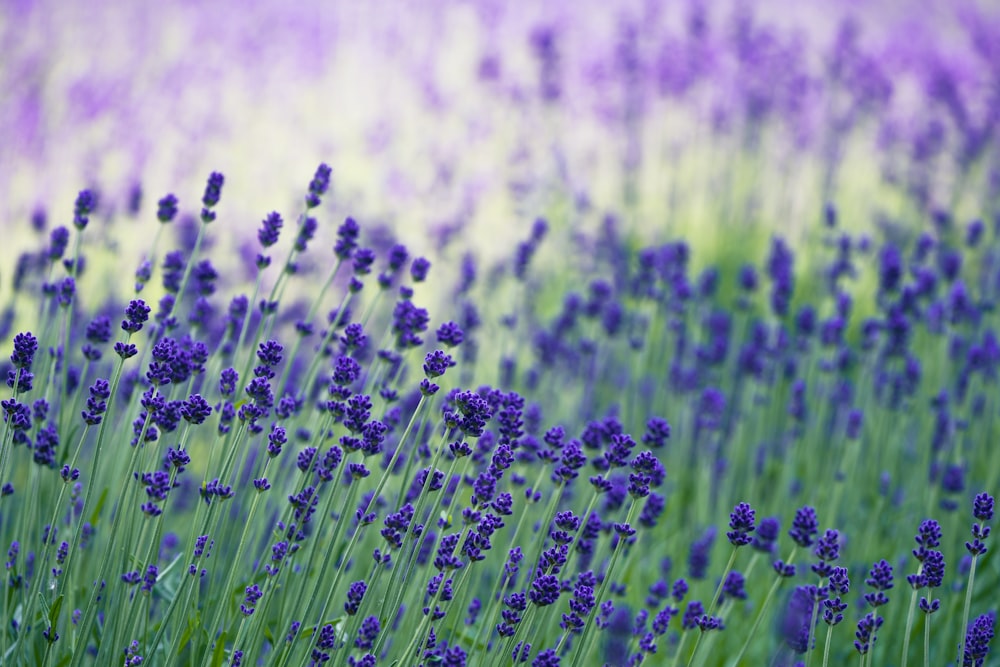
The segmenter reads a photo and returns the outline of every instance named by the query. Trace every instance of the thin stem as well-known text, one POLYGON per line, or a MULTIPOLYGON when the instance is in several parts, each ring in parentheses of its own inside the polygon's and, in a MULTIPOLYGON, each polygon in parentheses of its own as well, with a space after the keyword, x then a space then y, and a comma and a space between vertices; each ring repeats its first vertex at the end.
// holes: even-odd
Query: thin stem
MULTIPOLYGON (((819 607, 819 599, 814 598, 813 602, 811 615, 809 619, 809 626, 807 634, 806 650, 808 651, 806 658, 806 667, 810 667, 812 657, 814 653, 811 648, 815 638, 814 635, 818 622, 817 616, 819 607)), ((821 590, 824 586, 825 578, 821 577, 818 585, 821 590)))
MULTIPOLYGON (((745 640, 734 660, 730 663, 731 667, 738 667, 756 634, 758 628, 769 605, 785 577, 778 575, 771 587, 745 640)), ((785 563, 792 564, 797 548, 791 551, 791 553, 785 563)))
POLYGON ((930 626, 931 614, 925 612, 924 637, 924 667, 930 667, 930 626))
MULTIPOLYGON (((903 639, 902 654, 900 663, 901 667, 907 667, 908 659, 909 646, 915 611, 918 590, 915 587, 912 592, 903 639)), ((918 576, 923 566, 921 564, 918 576)))
POLYGON ((967 630, 971 604, 971 600, 976 572, 978 553, 972 556, 969 574, 969 578, 965 597, 962 623, 960 626, 960 640, 957 657, 957 664, 962 664, 964 653, 967 630))
MULTIPOLYGON (((434 595, 429 604, 428 611, 421 620, 416 633, 413 636, 410 642, 402 654, 404 659, 411 654, 414 649, 418 649, 424 642, 424 636, 427 630, 427 625, 432 622, 436 609, 437 602, 439 601, 447 581, 444 571, 440 572, 441 580, 434 595)), ((455 550, 460 548, 464 543, 465 538, 472 524, 465 525, 459 535, 459 538, 454 547, 451 548, 445 558, 446 562, 451 557, 455 550)), ((465 568, 470 567, 471 563, 466 563, 465 568)))
POLYGON ((828 667, 830 653, 833 625, 828 625, 824 649, 823 667, 828 667))
MULTIPOLYGON (((490 608, 484 611, 481 615, 484 620, 476 634, 473 644, 474 650, 478 647, 482 639, 483 631, 493 628, 503 609, 502 591, 510 581, 504 573, 496 582, 488 598, 490 608)), ((528 509, 526 506, 521 512, 520 518, 511 538, 511 544, 519 544, 518 538, 528 515, 528 509)), ((542 468, 534 485, 529 488, 536 489, 539 483, 545 477, 548 466, 547 462, 542 468)), ((486 638, 488 644, 490 634, 486 638)), ((529 501, 529 505, 534 503, 529 501)))
MULTIPOLYGON (((722 576, 717 586, 711 602, 705 613, 710 616, 714 610, 720 596, 725 581, 732 569, 738 549, 735 545, 729 559, 722 576)), ((688 665, 692 665, 701 641, 705 633, 701 632, 697 638, 691 656, 688 661, 688 665)))
MULTIPOLYGON (((326 281, 312 303, 304 321, 308 324, 312 322, 320 305, 324 299, 327 292, 331 286, 343 262, 338 258, 326 281)), ((275 395, 279 398, 283 396, 286 387, 291 366, 290 362, 285 367, 277 384, 278 390, 275 395)), ((296 338, 288 359, 295 359, 301 346, 305 336, 301 335, 296 338)))
MULTIPOLYGON (((596 605, 587 618, 581 637, 583 641, 579 642, 570 664, 577 664, 584 653, 583 649, 593 643, 597 633, 589 632, 596 616, 596 605)), ((620 555, 625 548, 624 539, 620 539, 617 547, 614 551, 599 590, 594 600, 599 603, 604 596, 609 586, 614 569, 620 555)), ((631 525, 633 515, 639 503, 633 501, 626 516, 625 525, 631 525)))
MULTIPOLYGON (((392 594, 392 602, 388 610, 395 615, 405 592, 405 586, 395 586, 399 576, 406 576, 417 556, 422 540, 426 539, 428 528, 440 501, 439 495, 419 535, 414 537, 410 544, 406 559, 400 559, 393 569, 393 576, 390 580, 390 584, 380 610, 379 618, 383 625, 388 625, 388 618, 384 616, 386 612, 385 603, 392 594), (390 593, 396 587, 395 594, 390 593)), ((428 482, 433 475, 444 449, 447 438, 447 432, 442 437, 423 484, 419 490, 419 496, 418 503, 411 522, 411 529, 404 537, 412 535, 422 518, 427 501, 430 494, 427 490, 428 482)), ((378 656, 382 643, 389 633, 385 632, 380 634, 373 653, 378 656)), ((444 480, 445 487, 441 489, 443 494, 453 472, 453 468, 449 467, 451 471, 444 480)), ((455 459, 451 462, 454 466, 455 459)))

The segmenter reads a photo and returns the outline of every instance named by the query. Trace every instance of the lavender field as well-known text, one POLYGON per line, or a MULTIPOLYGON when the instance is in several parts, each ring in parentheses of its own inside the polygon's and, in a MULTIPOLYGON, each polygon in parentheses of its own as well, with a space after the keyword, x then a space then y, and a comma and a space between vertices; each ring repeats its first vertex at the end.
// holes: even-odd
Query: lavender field
POLYGON ((1000 10, 987 2, 865 3, 452 2, 255 4, 170 2, 160 7, 28 0, 0 4, 0 335, 4 389, 0 433, 0 547, 4 555, 0 665, 510 666, 1000 666, 993 640, 1000 597, 1000 565, 991 533, 1000 478, 1000 313, 1000 10))

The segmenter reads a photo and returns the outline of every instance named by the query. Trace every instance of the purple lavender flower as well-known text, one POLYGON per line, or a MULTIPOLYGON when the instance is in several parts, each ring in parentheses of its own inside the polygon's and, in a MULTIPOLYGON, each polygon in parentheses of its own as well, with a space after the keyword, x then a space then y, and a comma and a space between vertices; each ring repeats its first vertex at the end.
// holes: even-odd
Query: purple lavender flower
POLYGON ((256 604, 263 595, 263 593, 258 585, 254 584, 245 588, 245 597, 243 602, 240 606, 240 609, 244 616, 249 616, 254 613, 256 604))
POLYGON ((180 409, 180 414, 184 420, 193 425, 202 424, 212 412, 212 408, 204 398, 199 394, 192 394, 182 405, 180 409))
POLYGON ((311 217, 305 217, 300 226, 294 244, 294 249, 299 252, 305 252, 310 241, 314 238, 318 223, 316 219, 311 217))
POLYGON ((976 520, 972 527, 973 540, 964 544, 971 555, 977 556, 988 552, 984 540, 990 536, 991 528, 983 524, 992 519, 994 511, 994 498, 986 493, 979 493, 974 500, 973 515, 976 520))
POLYGON ((848 438, 854 440, 860 436, 864 418, 864 412, 858 409, 853 409, 848 413, 845 431, 848 438))
POLYGON ((122 321, 121 326, 122 330, 130 334, 134 334, 141 330, 144 323, 148 321, 149 315, 151 308, 146 305, 144 301, 140 300, 132 300, 129 305, 125 310, 125 320, 122 321))
POLYGON ((919 547, 911 552, 918 561, 924 562, 928 550, 933 549, 939 546, 942 535, 941 527, 938 522, 932 519, 921 521, 915 540, 919 547))
POLYGON ((87 425, 95 425, 100 424, 107 409, 107 401, 110 397, 110 385, 108 381, 98 378, 89 389, 90 396, 87 401, 87 409, 80 414, 87 425))
POLYGON ((974 500, 974 505, 973 514, 976 519, 981 522, 989 521, 993 518, 994 508, 994 498, 986 493, 979 493, 974 500))
POLYGON ((96 192, 86 189, 79 192, 74 205, 74 217, 73 222, 75 227, 79 230, 83 230, 89 224, 89 215, 96 209, 97 203, 97 197, 96 192))
POLYGON ((429 261, 421 256, 413 260, 410 269, 411 277, 415 283, 423 282, 426 278, 431 265, 429 261))
POLYGON ((599 606, 599 612, 595 618, 595 623, 598 628, 604 629, 609 626, 611 617, 614 611, 614 604, 612 600, 607 600, 599 606))
POLYGON ((363 622, 354 643, 355 647, 364 650, 368 650, 372 649, 375 641, 381 629, 377 616, 367 616, 363 622))
POLYGON ((532 582, 528 597, 531 602, 538 606, 546 606, 554 603, 559 597, 561 586, 559 579, 553 575, 541 575, 532 582))
POLYGON ((349 259, 353 254, 354 250, 357 246, 357 241, 360 231, 360 227, 356 221, 351 217, 347 217, 337 231, 337 240, 334 247, 334 253, 338 259, 343 260, 349 259))
POLYGON ((858 622, 854 646, 860 655, 864 655, 869 652, 876 638, 876 631, 884 624, 884 618, 878 616, 873 613, 868 613, 858 622))
POLYGON ((363 581, 357 581, 350 585, 347 595, 347 601, 344 606, 345 611, 350 615, 356 614, 367 589, 367 584, 363 581))
POLYGON ((981 667, 989 653, 990 644, 994 636, 995 626, 995 611, 977 617, 970 625, 967 631, 965 639, 962 660, 962 667, 981 667))
POLYGON ((813 609, 815 593, 809 586, 798 586, 793 590, 786 607, 781 627, 783 637, 787 646, 797 654, 803 654, 810 650, 815 640, 815 634, 814 630, 816 622, 813 609))
POLYGON ((176 196, 172 194, 167 194, 157 202, 157 218, 160 222, 165 224, 173 221, 178 211, 178 200, 176 196))
POLYGON ((152 589, 156 582, 158 577, 158 568, 154 565, 148 565, 142 580, 141 592, 147 594, 151 593, 152 589))
POLYGON ((746 599, 747 595, 745 591, 745 578, 739 571, 731 571, 723 582, 720 597, 720 601, 727 599, 746 599))
POLYGON ((212 210, 219 202, 221 195, 221 190, 224 183, 224 176, 218 172, 212 172, 208 179, 202 200, 203 208, 201 212, 201 219, 203 223, 209 223, 215 220, 216 216, 212 210))
POLYGON ((771 305, 774 312, 778 317, 783 317, 787 314, 794 288, 794 276, 793 269, 794 257, 790 249, 783 239, 776 237, 772 239, 771 252, 768 261, 768 274, 773 282, 773 286, 771 298, 771 305))
POLYGON ((134 640, 124 649, 124 663, 125 667, 137 667, 143 663, 144 659, 139 653, 140 646, 138 641, 134 640))
POLYGON ((654 448, 658 448, 662 447, 670 436, 671 432, 670 424, 664 419, 657 417, 653 417, 647 422, 646 431, 642 437, 642 442, 648 446, 654 448))
POLYGON ((811 566, 812 571, 822 578, 830 577, 833 570, 832 562, 839 558, 840 538, 838 531, 829 528, 818 541, 814 550, 814 554, 819 560, 819 562, 811 566))
POLYGON ((450 356, 441 350, 436 350, 426 355, 423 367, 424 373, 428 379, 436 378, 444 375, 448 368, 455 366, 455 362, 450 356))
POLYGON ((395 346, 397 350, 403 350, 421 345, 423 341, 419 334, 426 331, 429 321, 429 316, 426 310, 418 307, 408 300, 400 300, 397 304, 393 312, 392 332, 397 336, 395 346))
POLYGON ((699 619, 705 616, 705 610, 701 601, 695 600, 689 602, 683 615, 681 624, 683 629, 688 630, 697 628, 699 619))
POLYGON ((606 451, 604 457, 605 461, 610 468, 616 468, 628 465, 628 460, 632 450, 635 446, 636 442, 627 434, 621 433, 617 433, 611 436, 611 442, 606 451))
POLYGON ((14 338, 14 350, 10 358, 12 365, 17 369, 26 369, 31 367, 34 356, 38 348, 38 342, 34 335, 29 332, 17 334, 14 338))
POLYGON ((321 203, 321 198, 327 191, 329 187, 332 170, 327 164, 321 163, 317 168, 314 176, 309 185, 309 191, 305 198, 306 205, 308 209, 317 208, 321 203))
POLYGON ((50 245, 47 254, 48 259, 53 262, 60 260, 64 255, 68 246, 70 236, 69 231, 66 227, 60 226, 52 230, 50 234, 50 245))
POLYGON ((883 559, 875 563, 870 571, 869 576, 865 581, 866 584, 874 589, 874 592, 866 593, 864 596, 865 601, 874 608, 887 604, 889 600, 884 591, 889 590, 893 588, 893 570, 891 565, 883 559))
POLYGON ((813 545, 818 529, 818 522, 815 510, 812 507, 804 506, 797 511, 792 526, 788 534, 799 547, 808 548, 813 545))
POLYGON ((750 534, 755 531, 755 512, 748 503, 742 502, 736 505, 730 515, 730 531, 726 533, 728 539, 734 547, 744 546, 751 543, 753 539, 750 534))
POLYGON ((65 277, 58 285, 57 299, 60 307, 66 308, 71 304, 76 291, 76 287, 74 279, 71 277, 65 277))
POLYGON ((457 323, 450 321, 444 323, 437 329, 436 334, 437 341, 449 348, 455 347, 461 344, 464 339, 464 333, 457 323))
POLYGON ((751 543, 752 548, 756 551, 770 554, 774 551, 780 531, 780 522, 778 518, 774 517, 769 517, 761 520, 754 534, 751 543))
POLYGON ((706 575, 709 564, 709 558, 712 546, 714 542, 716 531, 714 527, 709 527, 699 539, 692 543, 688 558, 688 573, 690 578, 697 580, 704 579, 706 575))
POLYGON ((352 268, 355 276, 361 276, 369 274, 371 270, 371 266, 374 264, 376 257, 374 250, 367 248, 357 248, 353 254, 352 259, 352 268))
POLYGON ((89 323, 86 329, 85 335, 88 342, 83 348, 84 356, 93 362, 101 359, 101 352, 88 344, 105 344, 110 341, 112 336, 112 332, 110 319, 105 316, 98 316, 89 323))
POLYGON ((283 218, 276 212, 272 212, 265 217, 261 224, 261 228, 258 232, 258 240, 262 247, 266 249, 276 244, 279 238, 281 228, 283 227, 283 218))
POLYGON ((560 663, 560 659, 559 656, 554 649, 546 649, 541 651, 531 663, 532 667, 559 667, 560 663))
POLYGON ((350 351, 363 349, 367 341, 367 337, 364 333, 363 326, 359 323, 350 323, 345 328, 344 333, 340 340, 346 350, 350 351))
POLYGON ((840 597, 849 593, 849 580, 847 568, 836 566, 831 569, 829 576, 829 596, 822 601, 824 622, 831 626, 839 624, 843 619, 843 613, 847 608, 847 603, 840 597))

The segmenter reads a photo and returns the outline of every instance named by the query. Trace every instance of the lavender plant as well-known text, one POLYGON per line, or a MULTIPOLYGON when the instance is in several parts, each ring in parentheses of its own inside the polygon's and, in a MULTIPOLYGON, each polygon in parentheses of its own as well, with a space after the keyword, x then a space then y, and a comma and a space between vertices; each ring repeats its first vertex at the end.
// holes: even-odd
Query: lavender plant
MULTIPOLYGON (((796 43, 736 12, 729 42, 711 36, 703 8, 693 7, 684 37, 664 40, 664 55, 649 56, 649 36, 633 21, 620 24, 607 68, 623 91, 613 133, 625 144, 620 195, 599 215, 560 178, 543 172, 532 196, 514 197, 526 227, 488 258, 474 239, 444 239, 426 256, 361 210, 344 217, 332 167, 321 163, 289 211, 264 213, 255 235, 235 234, 228 191, 239 178, 213 171, 202 188, 165 195, 147 212, 136 194, 123 208, 95 187, 81 190, 63 226, 37 220, 38 236, 11 273, 1 339, 9 342, 0 448, 0 540, 5 548, 0 663, 14 665, 516 665, 679 665, 992 664, 1000 569, 990 542, 1000 463, 992 451, 1000 345, 996 335, 1000 256, 995 118, 942 64, 924 90, 930 121, 906 129, 881 127, 873 154, 884 163, 884 182, 873 203, 843 198, 850 144, 867 140, 893 95, 892 66, 863 51, 852 23, 842 26, 821 72, 807 70, 796 43), (705 232, 688 238, 650 214, 679 215, 677 180, 668 204, 651 204, 639 154, 656 114, 644 113, 645 95, 655 93, 692 112, 713 90, 726 61, 737 71, 727 107, 718 109, 707 146, 732 153, 717 183, 698 193, 705 232), (819 174, 806 219, 781 229, 793 197, 759 172, 808 125, 803 99, 822 94, 821 145, 793 153, 819 174), (140 251, 106 259, 126 239, 140 251), (860 212, 869 205, 879 213, 871 226, 860 212)), ((531 111, 555 117, 569 93, 561 30, 545 25, 533 28, 526 46, 535 66, 531 111)), ((994 55, 993 33, 982 28, 975 44, 994 55)), ((1000 82, 994 60, 982 72, 1000 82)))

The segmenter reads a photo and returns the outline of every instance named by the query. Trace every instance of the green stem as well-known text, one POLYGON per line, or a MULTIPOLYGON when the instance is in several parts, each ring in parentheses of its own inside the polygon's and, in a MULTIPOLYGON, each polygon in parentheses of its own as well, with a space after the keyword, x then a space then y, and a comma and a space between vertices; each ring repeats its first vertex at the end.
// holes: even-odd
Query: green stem
MULTIPOLYGON (((483 631, 494 627, 503 609, 502 590, 508 582, 505 574, 498 578, 487 600, 490 606, 489 610, 483 610, 482 618, 486 621, 480 625, 473 643, 473 651, 477 648, 482 640, 483 631)), ((527 505, 522 511, 517 525, 511 537, 511 544, 520 544, 519 536, 529 513, 527 505)), ((535 489, 547 473, 548 462, 542 468, 534 484, 530 488, 535 489)), ((529 499, 529 505, 533 504, 529 499)), ((575 541, 570 543, 575 544, 575 541)), ((489 638, 488 634, 487 643, 489 638)))
MULTIPOLYGON (((316 297, 314 298, 307 315, 304 321, 308 323, 312 322, 325 296, 332 284, 343 262, 338 258, 326 281, 316 297)), ((291 368, 291 364, 286 364, 278 383, 278 391, 274 394, 279 398, 283 396, 287 384, 288 376, 291 368)), ((304 336, 298 335, 293 345, 291 352, 288 357, 290 359, 295 359, 301 346, 304 336)))
MULTIPOLYGON (((738 549, 738 546, 734 546, 729 559, 722 576, 717 586, 711 602, 706 610, 706 614, 710 616, 713 612, 721 594, 722 588, 727 578, 733 567, 738 549)), ((697 653, 701 640, 705 633, 701 632, 698 636, 687 664, 689 665, 693 664, 694 659, 697 653)))
POLYGON ((931 614, 925 612, 924 643, 924 667, 930 667, 930 626, 931 614))
MULTIPOLYGON (((908 659, 909 646, 915 611, 918 590, 914 588, 911 595, 911 599, 908 611, 903 640, 902 652, 900 666, 907 667, 908 659)), ((917 574, 920 574, 923 568, 922 563, 917 574)))
MULTIPOLYGON (((112 530, 101 567, 100 574, 94 583, 94 588, 79 626, 84 646, 77 646, 75 641, 72 652, 73 656, 71 667, 78 667, 86 653, 86 641, 90 634, 88 630, 96 607, 96 601, 100 588, 105 577, 114 535, 112 530)), ((117 389, 121 379, 125 359, 119 359, 112 380, 108 405, 99 429, 96 446, 87 479, 92 481, 99 468, 106 430, 117 394, 117 389)), ((83 520, 77 526, 65 570, 69 574, 74 552, 78 551, 83 520)), ((83 505, 80 515, 85 516, 93 489, 91 483, 84 494, 83 505)), ((127 345, 132 337, 128 332, 123 343, 127 345)), ((122 486, 121 493, 123 494, 127 487, 127 483, 122 486)), ((121 513, 120 507, 115 516, 117 520, 121 513)), ((133 450, 132 459, 136 455, 133 450)))
POLYGON ((971 600, 976 572, 978 554, 972 556, 967 587, 964 604, 964 608, 962 620, 960 627, 960 640, 957 658, 957 664, 962 664, 964 653, 967 630, 971 604, 971 600))
MULTIPOLYGON (((597 614, 597 606, 589 614, 581 636, 582 641, 577 644, 571 664, 577 664, 581 657, 586 653, 583 649, 593 644, 598 633, 590 631, 597 614)), ((599 590, 594 599, 599 605, 610 584, 614 569, 620 555, 626 548, 622 538, 613 553, 599 590)), ((631 525, 633 515, 639 504, 633 500, 625 519, 625 525, 631 525)))
POLYGON ((328 344, 333 340, 342 317, 346 303, 350 300, 351 296, 350 292, 346 292, 343 296, 337 311, 337 315, 327 330, 320 343, 316 352, 313 357, 307 370, 306 377, 300 388, 301 393, 308 396, 317 375, 324 356, 323 351, 328 344))
MULTIPOLYGON (((428 606, 428 611, 421 620, 417 630, 410 642, 402 654, 403 659, 410 655, 413 650, 423 645, 424 641, 424 637, 429 625, 432 621, 436 608, 437 603, 440 599, 443 590, 448 579, 443 570, 440 574, 441 580, 435 593, 428 606)), ((446 559, 451 557, 455 550, 461 548, 468 532, 472 524, 466 524, 460 533, 459 538, 454 547, 450 549, 446 559)), ((472 563, 466 563, 465 567, 469 568, 472 563)))
MULTIPOLYGON (((806 667, 810 667, 812 657, 814 653, 812 650, 812 645, 814 638, 814 632, 817 626, 818 620, 817 616, 819 605, 819 600, 814 598, 813 602, 811 615, 809 619, 809 626, 807 634, 806 650, 808 651, 806 658, 806 667)), ((819 588, 824 587, 825 578, 821 577, 819 583, 819 588)))
MULTIPOLYGON (((105 580, 111 563, 115 545, 119 540, 115 539, 123 534, 119 529, 126 507, 134 504, 124 502, 129 489, 136 489, 137 485, 129 484, 133 479, 133 474, 138 468, 137 464, 144 450, 144 438, 152 418, 152 413, 147 413, 136 444, 132 449, 125 479, 126 483, 122 485, 117 501, 114 506, 114 516, 107 546, 102 561, 98 582, 105 580)), ((121 570, 127 569, 131 552, 133 521, 124 532, 125 538, 122 550, 121 570)), ((109 642, 103 640, 98 648, 97 660, 100 661, 106 650, 112 650, 109 642)), ((96 591, 94 596, 88 604, 88 610, 96 610, 96 601, 99 595, 96 591)), ((112 586, 117 582, 112 581, 106 594, 110 596, 112 586)), ((118 626, 113 636, 117 635, 118 626)), ((83 618, 88 618, 86 613, 83 618)))
POLYGON ((828 625, 824 649, 823 667, 828 667, 829 661, 830 652, 831 644, 831 639, 833 627, 832 625, 828 625))
MULTIPOLYGON (((419 536, 415 536, 410 542, 406 559, 401 559, 395 564, 389 586, 380 608, 379 618, 384 626, 389 625, 389 619, 385 616, 386 610, 385 603, 391 594, 393 601, 388 609, 392 614, 396 614, 406 587, 396 585, 400 576, 406 576, 406 572, 410 570, 420 548, 420 543, 425 538, 442 496, 438 496, 432 509, 419 536), (392 593, 394 587, 396 592, 392 593)), ((411 523, 412 529, 404 536, 404 541, 407 536, 413 535, 413 531, 422 519, 428 498, 431 494, 425 491, 428 483, 437 467, 445 447, 447 432, 442 436, 430 466, 428 474, 419 490, 419 499, 411 523)), ((372 654, 378 655, 382 648, 382 644, 389 633, 381 632, 372 654)), ((444 481, 445 487, 440 490, 443 494, 451 476, 449 472, 444 481)), ((400 555, 404 552, 401 548, 400 555)))
MULTIPOLYGON (((731 667, 738 667, 741 661, 753 640, 756 636, 756 632, 768 607, 784 578, 778 575, 772 585, 744 642, 732 663, 730 663, 731 667)), ((797 548, 792 550, 788 558, 785 562, 788 564, 792 564, 797 548)))
POLYGON ((178 321, 181 321, 179 307, 184 300, 184 293, 194 267, 195 261, 200 251, 208 224, 202 221, 199 227, 194 246, 185 265, 185 269, 176 296, 176 301, 174 307, 174 314, 178 317, 178 321))
MULTIPOLYGON (((213 633, 218 629, 222 619, 223 613, 228 612, 229 603, 232 595, 232 589, 239 566, 243 564, 249 542, 250 531, 253 526, 253 520, 257 512, 263 492, 254 489, 254 496, 240 536, 232 565, 227 568, 227 575, 222 592, 222 598, 216 609, 212 622, 209 626, 209 630, 213 633)), ((261 473, 261 477, 265 471, 271 458, 265 458, 261 473)), ((252 578, 252 571, 248 578, 252 578)))

